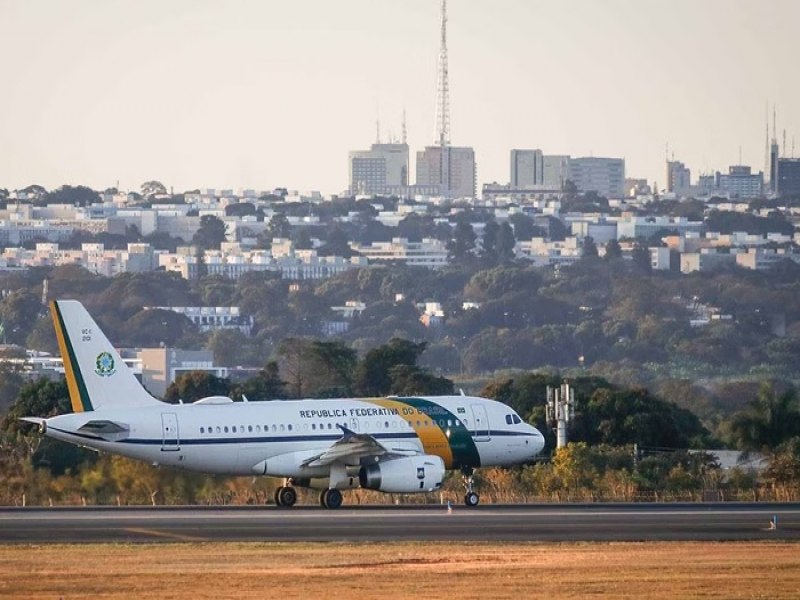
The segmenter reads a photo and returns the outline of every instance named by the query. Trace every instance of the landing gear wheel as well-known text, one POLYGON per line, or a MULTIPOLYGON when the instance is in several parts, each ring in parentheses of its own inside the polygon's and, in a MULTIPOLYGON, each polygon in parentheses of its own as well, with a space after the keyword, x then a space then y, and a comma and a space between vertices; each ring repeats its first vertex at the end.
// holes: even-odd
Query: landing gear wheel
POLYGON ((297 491, 292 487, 284 486, 277 489, 275 496, 277 506, 291 507, 297 502, 297 491))
POLYGON ((467 507, 476 507, 479 503, 479 495, 473 490, 474 476, 474 469, 471 467, 463 467, 462 472, 463 482, 465 487, 466 493, 464 497, 464 502, 467 507))
POLYGON ((327 509, 336 509, 340 508, 343 502, 343 498, 341 492, 337 489, 330 488, 323 491, 320 496, 320 502, 323 507, 327 509))

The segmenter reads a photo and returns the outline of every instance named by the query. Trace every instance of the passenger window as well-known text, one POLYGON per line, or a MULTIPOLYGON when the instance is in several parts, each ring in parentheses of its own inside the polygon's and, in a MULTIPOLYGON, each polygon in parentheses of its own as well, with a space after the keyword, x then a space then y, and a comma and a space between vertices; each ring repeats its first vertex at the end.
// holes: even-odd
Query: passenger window
POLYGON ((327 427, 329 430, 332 429, 332 423, 329 422, 327 425, 327 427))
POLYGON ((283 424, 280 425, 280 430, 281 432, 285 431, 285 425, 283 424))
POLYGON ((232 426, 232 433, 236 433, 237 431, 237 430, 236 426, 232 426))
POLYGON ((252 432, 253 431, 253 427, 251 426, 252 425, 248 426, 248 432, 252 432))
POLYGON ((286 427, 288 427, 288 431, 292 431, 293 426, 291 425, 293 424, 290 424, 286 427))
POLYGON ((312 423, 311 428, 313 429, 311 430, 316 430, 316 424, 312 423))
POLYGON ((200 427, 200 432, 201 434, 204 433, 204 427, 200 427))
POLYGON ((226 426, 223 428, 225 433, 228 433, 229 429, 228 426, 226 426))
POLYGON ((387 421, 385 421, 384 426, 387 430, 389 427, 389 422, 387 421))
POLYGON ((218 425, 216 428, 216 432, 219 433, 221 432, 221 429, 218 425))
POLYGON ((261 428, 260 425, 256 425, 256 432, 260 432, 261 428))
POLYGON ((453 423, 452 420, 448 419, 447 421, 447 425, 448 427, 452 427, 453 423))
POLYGON ((272 431, 275 432, 277 431, 277 427, 274 423, 272 426, 272 431))

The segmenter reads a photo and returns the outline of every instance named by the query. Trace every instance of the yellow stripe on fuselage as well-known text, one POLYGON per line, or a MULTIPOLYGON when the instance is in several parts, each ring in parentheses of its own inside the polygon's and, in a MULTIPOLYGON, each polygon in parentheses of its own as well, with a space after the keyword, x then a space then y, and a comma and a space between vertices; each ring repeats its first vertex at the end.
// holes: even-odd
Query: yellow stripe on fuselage
POLYGON ((77 367, 72 362, 66 341, 67 335, 62 321, 57 310, 55 301, 50 301, 50 310, 54 325, 59 349, 65 370, 65 374, 73 412, 84 412, 84 408, 81 401, 81 397, 74 370, 77 367))
POLYGON ((425 453, 438 456, 444 461, 445 468, 450 469, 453 464, 453 453, 447 435, 437 423, 435 419, 414 407, 399 400, 380 398, 367 400, 384 408, 397 410, 399 415, 411 425, 421 442, 425 453))

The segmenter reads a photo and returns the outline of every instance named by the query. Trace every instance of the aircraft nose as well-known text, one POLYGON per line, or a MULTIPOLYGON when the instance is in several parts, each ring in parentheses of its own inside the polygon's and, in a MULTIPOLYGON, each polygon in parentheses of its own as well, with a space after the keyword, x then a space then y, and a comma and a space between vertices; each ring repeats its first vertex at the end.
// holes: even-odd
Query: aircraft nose
POLYGON ((532 434, 530 447, 531 457, 534 457, 540 453, 544 447, 545 443, 543 436, 539 430, 532 426, 529 426, 532 434))

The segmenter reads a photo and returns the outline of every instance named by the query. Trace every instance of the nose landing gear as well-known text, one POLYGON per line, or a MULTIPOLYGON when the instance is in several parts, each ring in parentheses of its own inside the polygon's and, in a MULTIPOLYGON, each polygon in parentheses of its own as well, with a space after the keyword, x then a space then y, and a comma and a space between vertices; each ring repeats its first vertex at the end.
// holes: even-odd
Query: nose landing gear
POLYGON ((480 498, 478 494, 473 489, 473 482, 474 470, 470 467, 464 467, 462 470, 462 477, 466 491, 464 498, 464 504, 468 507, 475 507, 479 504, 480 498))

